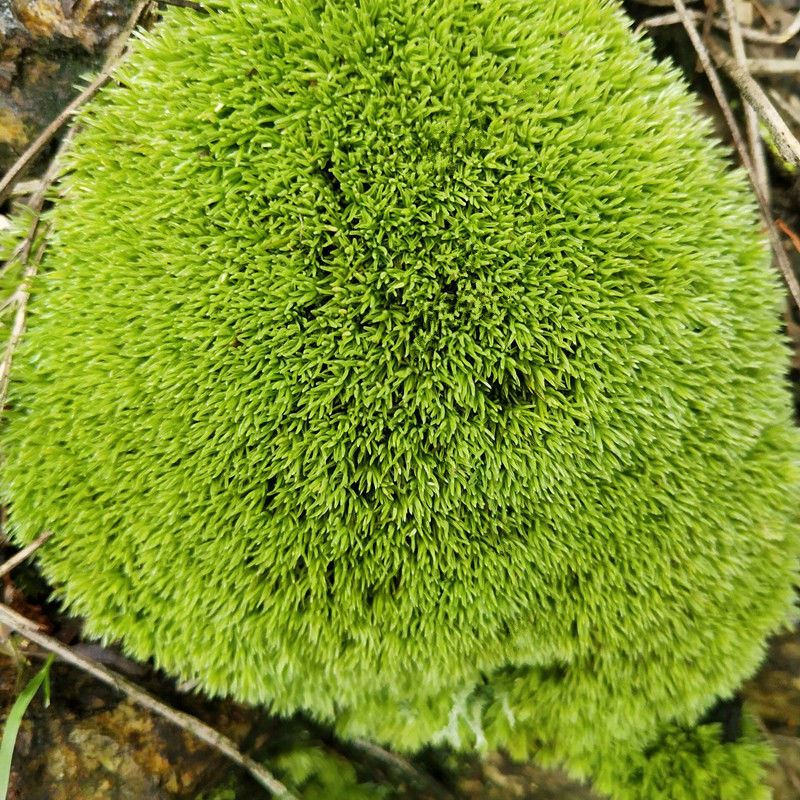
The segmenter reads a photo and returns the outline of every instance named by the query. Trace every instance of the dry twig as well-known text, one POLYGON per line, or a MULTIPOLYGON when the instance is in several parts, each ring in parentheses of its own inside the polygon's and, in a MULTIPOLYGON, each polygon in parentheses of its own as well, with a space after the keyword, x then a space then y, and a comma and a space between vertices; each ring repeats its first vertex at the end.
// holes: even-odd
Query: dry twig
MULTIPOLYGON (((744 103, 745 120, 754 172, 754 177, 761 192, 768 202, 770 198, 770 189, 767 164, 760 131, 758 111, 748 102, 744 103)), ((733 53, 737 63, 746 73, 748 69, 748 61, 741 29, 734 0, 723 0, 730 27, 730 40, 733 53)))
MULTIPOLYGON (((788 127, 759 84, 752 78, 747 69, 742 67, 712 38, 708 42, 707 53, 710 53, 714 60, 734 82, 746 101, 755 108, 759 116, 771 133, 776 147, 784 161, 800 166, 800 143, 788 127)), ((676 7, 679 1, 682 5, 682 0, 674 0, 676 7)))
MULTIPOLYGON (((25 238, 9 260, 0 270, 0 274, 12 263, 21 261, 24 265, 21 283, 10 300, 17 307, 8 341, 0 365, 0 413, 5 406, 12 356, 24 332, 27 314, 27 305, 30 293, 30 284, 38 269, 38 265, 44 251, 44 242, 40 247, 35 257, 31 258, 31 252, 39 230, 41 213, 47 193, 59 174, 61 157, 68 148, 75 133, 74 127, 68 131, 48 169, 31 197, 29 204, 34 216, 33 221, 25 238)), ((100 74, 45 130, 12 167, 0 182, 0 202, 9 193, 19 175, 75 110, 95 93, 109 78, 124 53, 128 40, 151 0, 138 0, 125 27, 109 48, 104 68, 100 74)))
POLYGON ((57 176, 60 169, 60 157, 69 146, 74 135, 74 128, 64 137, 57 153, 40 183, 39 187, 30 199, 30 207, 34 215, 33 220, 25 238, 0 271, 4 272, 11 263, 18 261, 25 264, 21 278, 21 283, 10 299, 9 305, 17 305, 8 340, 0 365, 0 414, 4 408, 7 395, 11 364, 14 352, 24 332, 27 315, 27 305, 30 294, 30 284, 35 275, 44 252, 44 243, 41 244, 35 256, 31 258, 31 251, 40 229, 40 217, 47 191, 57 176))
POLYGON ((191 9, 203 14, 209 13, 207 9, 199 3, 192 0, 156 0, 160 4, 167 5, 191 9))
POLYGON ((442 800, 452 800, 452 795, 441 786, 432 776, 420 773, 411 763, 401 756, 366 740, 356 739, 349 744, 371 757, 403 773, 415 783, 426 784, 436 796, 442 800))
POLYGON ((15 631, 31 642, 54 654, 60 659, 85 672, 120 692, 139 705, 160 716, 182 729, 189 732, 224 755, 233 762, 247 770, 258 783, 274 795, 285 800, 296 800, 288 788, 259 763, 239 750, 233 741, 196 718, 169 706, 141 688, 110 669, 76 652, 56 639, 39 631, 36 624, 0 602, 0 623, 15 631))
POLYGON ((792 269, 790 262, 775 224, 768 201, 759 188, 754 169, 744 138, 728 101, 709 52, 696 29, 683 0, 672 0, 707 76, 731 133, 734 145, 749 176, 758 202, 762 218, 766 226, 775 259, 795 304, 800 309, 800 285, 792 269))
MULTIPOLYGON (((679 24, 681 24, 681 18, 678 13, 674 12, 652 16, 645 19, 640 22, 635 30, 639 31, 643 28, 651 29, 679 24)), ((701 12, 691 10, 687 10, 691 18, 697 22, 703 22, 706 16, 701 12)))
MULTIPOLYGON (((787 43, 800 32, 800 13, 784 32, 770 33, 744 25, 739 26, 744 40, 755 43, 779 45, 787 43)), ((652 16, 641 21, 637 27, 637 31, 643 28, 651 29, 679 24, 683 21, 678 13, 666 13, 652 16)), ((731 27, 726 18, 713 17, 711 24, 713 28, 730 33, 731 27)), ((705 13, 695 10, 687 9, 691 18, 702 23, 706 18, 705 13)), ((662 5, 672 5, 672 0, 668 0, 662 5)))
POLYGON ((790 118, 792 122, 799 126, 800 126, 800 110, 792 105, 781 93, 774 89, 770 89, 769 94, 778 107, 790 118))
POLYGON ((767 41, 777 44, 786 44, 800 32, 800 12, 798 12, 793 20, 785 30, 776 34, 772 34, 772 38, 767 41))
POLYGON ((800 73, 800 59, 778 58, 755 58, 747 61, 747 68, 751 75, 795 75, 800 73))
POLYGON ((2 564, 0 564, 0 577, 6 575, 18 566, 28 558, 46 542, 51 536, 52 532, 45 532, 32 542, 2 564))
POLYGON ((30 284, 38 269, 39 264, 44 251, 44 244, 40 245, 35 257, 30 258, 30 250, 39 227, 38 213, 25 240, 21 256, 24 260, 26 265, 23 271, 22 282, 13 295, 8 305, 17 305, 10 333, 0 366, 0 413, 4 409, 7 396, 11 365, 13 354, 21 339, 24 332, 27 316, 27 305, 30 294, 30 284))

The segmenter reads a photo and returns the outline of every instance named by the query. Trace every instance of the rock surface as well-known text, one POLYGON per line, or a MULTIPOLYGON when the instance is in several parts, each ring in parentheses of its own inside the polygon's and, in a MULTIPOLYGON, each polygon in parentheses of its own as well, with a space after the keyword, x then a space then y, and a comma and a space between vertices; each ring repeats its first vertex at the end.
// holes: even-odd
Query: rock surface
POLYGON ((130 14, 133 0, 0 0, 0 174, 8 167, 37 133, 57 115, 75 94, 84 76, 89 75, 100 66, 106 46, 119 32, 130 14))

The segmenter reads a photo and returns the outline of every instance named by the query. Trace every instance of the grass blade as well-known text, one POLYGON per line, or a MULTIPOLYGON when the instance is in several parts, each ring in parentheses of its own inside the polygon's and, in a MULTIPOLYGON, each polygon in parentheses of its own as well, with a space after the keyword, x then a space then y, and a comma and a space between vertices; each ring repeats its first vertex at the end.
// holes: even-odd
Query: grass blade
POLYGON ((4 800, 7 796, 13 754, 20 725, 23 717, 30 703, 41 685, 44 683, 46 704, 49 705, 49 671, 54 658, 50 656, 42 668, 30 681, 19 695, 14 703, 8 716, 0 745, 0 797, 4 800))

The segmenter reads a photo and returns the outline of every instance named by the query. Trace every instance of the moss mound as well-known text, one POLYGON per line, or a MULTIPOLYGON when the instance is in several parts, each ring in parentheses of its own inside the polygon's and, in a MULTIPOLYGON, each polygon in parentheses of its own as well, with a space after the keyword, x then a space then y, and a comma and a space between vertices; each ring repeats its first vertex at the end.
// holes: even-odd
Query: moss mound
POLYGON ((1 484, 18 542, 55 531, 41 558, 46 573, 92 634, 122 639, 128 651, 204 687, 288 712, 301 707, 352 735, 366 735, 409 749, 430 741, 506 746, 601 777, 603 758, 632 764, 642 746, 693 720, 757 666, 765 636, 788 616, 797 543, 798 443, 782 378, 788 357, 778 332, 780 295, 741 174, 731 172, 677 76, 631 35, 617 7, 601 0, 224 0, 207 15, 180 9, 140 42, 117 79, 85 113, 54 217, 55 234, 33 297, 29 333, 16 359, 1 484))

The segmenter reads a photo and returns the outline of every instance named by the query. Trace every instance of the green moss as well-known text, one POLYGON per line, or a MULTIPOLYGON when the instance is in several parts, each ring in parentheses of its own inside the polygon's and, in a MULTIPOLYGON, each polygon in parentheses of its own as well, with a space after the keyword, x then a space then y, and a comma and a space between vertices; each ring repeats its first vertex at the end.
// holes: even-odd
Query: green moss
POLYGON ((599 786, 608 789, 618 800, 650 800, 654 798, 669 798, 673 800, 696 800, 700 798, 712 798, 720 800, 770 800, 772 793, 762 782, 762 765, 773 760, 773 752, 756 734, 753 723, 748 719, 742 738, 734 743, 721 741, 720 725, 701 725, 691 730, 674 727, 663 733, 659 740, 642 753, 638 753, 613 763, 608 762, 602 766, 597 780, 599 786))
POLYGON ((274 768, 292 791, 305 800, 387 800, 395 793, 388 787, 373 783, 360 782, 355 767, 345 759, 329 752, 318 746, 297 747, 274 760, 274 768))
POLYGON ((144 35, 118 78, 85 113, 54 217, 55 233, 32 301, 29 333, 15 363, 1 485, 18 542, 55 531, 42 553, 43 569, 92 635, 122 639, 128 652, 215 692, 270 705, 278 714, 302 708, 349 735, 368 736, 407 750, 435 740, 471 747, 503 745, 588 775, 695 719, 757 667, 765 637, 790 614, 797 545, 798 442, 783 381, 788 356, 778 331, 781 296, 743 179, 714 143, 675 71, 655 63, 614 5, 600 0, 358 0, 224 0, 208 16, 175 9, 155 32, 144 35))

